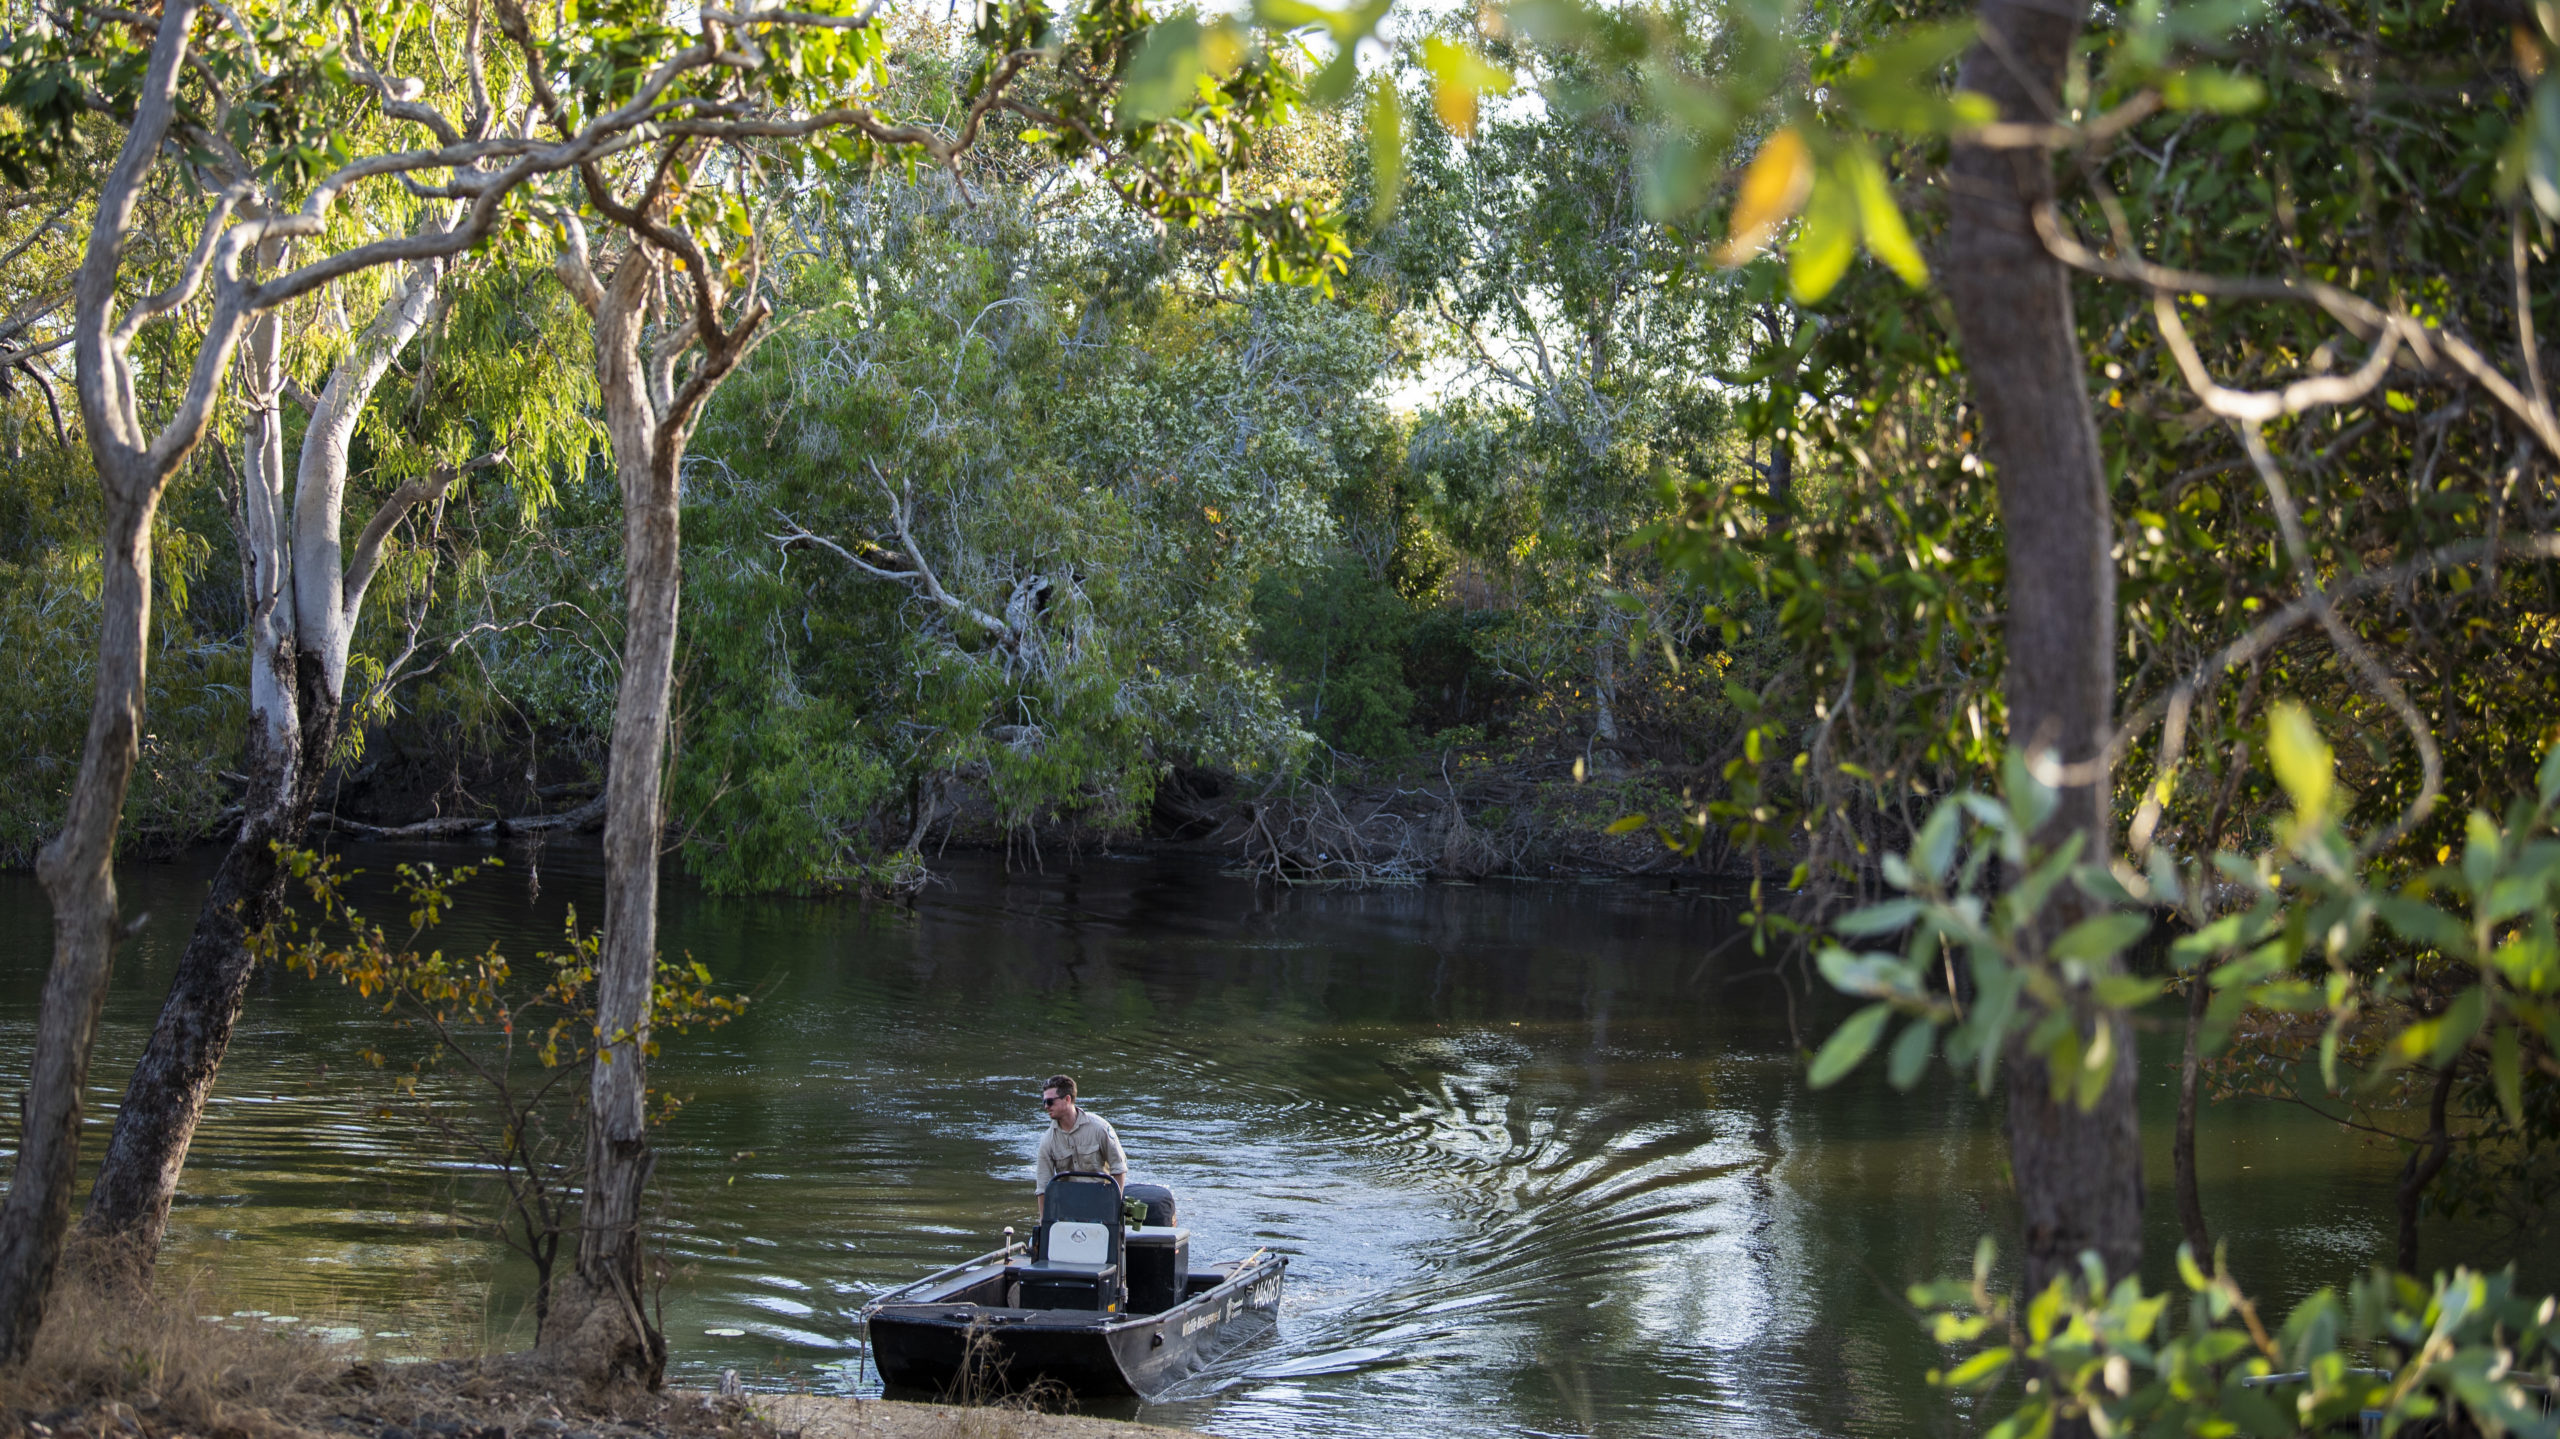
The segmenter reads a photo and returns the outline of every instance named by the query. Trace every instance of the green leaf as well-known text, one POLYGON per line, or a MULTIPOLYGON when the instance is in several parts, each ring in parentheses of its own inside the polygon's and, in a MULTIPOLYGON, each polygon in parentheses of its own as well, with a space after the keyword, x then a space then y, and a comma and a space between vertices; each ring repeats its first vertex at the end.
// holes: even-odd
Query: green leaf
POLYGON ((1852 936, 1862 936, 1894 932, 1906 928, 1922 909, 1918 901, 1906 898, 1888 901, 1854 911, 1837 919, 1832 926, 1835 932, 1852 936))
MULTIPOLYGON (((1371 224, 1382 226, 1393 216, 1405 182, 1404 120, 1401 99, 1390 76, 1377 78, 1368 119, 1373 189, 1371 224)), ((1646 816, 1639 814, 1622 818, 1607 829, 1610 834, 1626 833, 1647 823, 1646 816)))
POLYGON ((1933 885, 1943 882, 1953 858, 1959 828, 1964 810, 1958 802, 1940 803, 1924 823, 1912 849, 1910 862, 1913 869, 1933 885))
POLYGON ((2095 982, 2094 989, 2100 1003, 2114 1009, 2127 1010, 2138 1008, 2157 998, 2162 987, 2159 981, 2142 976, 2118 973, 2103 975, 2095 982))
POLYGON ((2182 1280, 2192 1292, 2203 1293, 2209 1286, 2210 1282, 2198 1263, 2189 1244, 2181 1243, 2176 1256, 2178 1270, 2182 1280))
POLYGON ((2560 69, 2548 70, 2535 85, 2524 130, 2526 141, 2525 182, 2536 207, 2548 218, 2560 220, 2560 69))
POLYGON ((1792 298, 1799 304, 1816 304, 1838 284, 1855 254, 1858 238, 1858 202, 1851 188, 1831 166, 1817 167, 1813 188, 1789 256, 1789 285, 1792 298))
POLYGON ((2086 833, 2076 831, 2066 837, 2062 844, 2013 886, 2001 901, 2009 924, 2022 928, 2032 922, 2042 911, 2056 886, 2068 875, 2086 841, 2086 833))
POLYGON ((2421 899, 2410 897, 2405 893, 2374 896, 2375 912, 2401 937, 2439 950, 2454 958, 2470 958, 2471 932, 2462 920, 2421 899))
POLYGON ((1902 1032, 1889 1052, 1888 1080, 1897 1091, 1908 1091, 1920 1078, 1934 1049, 1936 1026, 1925 1018, 1915 1018, 1902 1032))
POLYGON ((1197 93, 1197 82, 1208 70, 1201 23, 1194 15, 1175 15, 1150 28, 1124 76, 1118 112, 1124 121, 1153 122, 1187 111, 1197 93))
POLYGON ((2172 945, 2172 955, 2182 969, 2203 961, 2217 953, 2238 947, 2242 942, 2246 916, 2233 913, 2216 920, 2195 931, 2176 940, 2172 945))
MULTIPOLYGON (((2085 1047, 2075 1044, 2071 1046, 2077 1060, 2077 1069, 2073 1077, 2073 1091, 2076 1104, 2084 1112, 2092 1110, 2111 1077, 2113 1069, 2121 1060, 2117 1043, 2116 1027, 2102 1018, 2085 1047)), ((2056 1045, 2056 1055, 2062 1053, 2062 1046, 2056 1045)), ((2076 1028, 2071 1031, 2076 1042, 2076 1028)))
POLYGON ((2014 1351, 2006 1347, 1994 1347, 1971 1356, 1946 1375, 1943 1381, 1948 1387, 1970 1390, 1990 1388, 2003 1376, 2014 1360, 2014 1351))
POLYGON ((2146 858, 2146 875, 2156 901, 2174 906, 2183 903, 2183 891, 2175 859, 2165 846, 2153 845, 2146 858))
POLYGON ((2521 1038, 2519 1028, 2513 1024, 2500 1027, 2493 1038, 2491 1046, 2491 1073, 2498 1100, 2511 1125, 2521 1130, 2524 1123, 2521 1084, 2521 1038))
POLYGON ((2015 1011, 2020 982, 2016 973, 1994 957, 1978 955, 1974 968, 1976 1003, 1967 1025, 1971 1037, 1970 1048, 1976 1067, 1976 1092, 1988 1095, 2010 1020, 2015 1011))
POLYGON ((1331 107, 1338 104, 1350 94, 1358 78, 1357 58, 1354 49, 1345 47, 1316 72, 1307 85, 1306 92, 1309 102, 1320 107, 1331 107))
POLYGON ((2455 998, 2447 1007, 2437 1022, 2428 1055, 2430 1064, 2441 1067, 2454 1059, 2480 1030, 2486 1014, 2486 990, 2475 985, 2455 998))
POLYGON ((1809 1069, 1808 1082, 1815 1088, 1825 1088, 1843 1078, 1861 1062, 1874 1045, 1891 1011, 1889 1005, 1879 1002, 1862 1008, 1841 1024, 1816 1055, 1809 1069))
POLYGON ((1612 836, 1628 833, 1644 827, 1650 822, 1646 814, 1635 814, 1620 818, 1606 827, 1604 833, 1612 836))
POLYGON ((2542 760, 2537 777, 2537 787, 2540 800, 2545 807, 2560 802, 2560 743, 2555 743, 2542 760))
POLYGON ((2049 951, 2054 958, 2100 962, 2111 958, 2143 937, 2151 927, 2148 917, 2138 913, 2121 911, 2091 917, 2073 925, 2053 941, 2049 951))
POLYGON ((1940 135, 1968 121, 1970 108, 1950 101, 1940 91, 1937 75, 1970 45, 1978 32, 1978 23, 1970 19, 1909 27, 1903 34, 1853 59, 1842 74, 1839 89, 1852 115, 1868 128, 1914 135, 1940 135))
POLYGON ((1854 955, 1838 945, 1827 945, 1817 953, 1816 963, 1826 980, 1842 993, 1862 997, 1916 990, 1916 984, 1909 967, 1893 956, 1885 954, 1854 955))
POLYGON ((1858 203, 1860 225, 1867 250, 1890 268, 1911 288, 1922 288, 1929 278, 1926 264, 1903 219, 1881 163, 1867 146, 1860 142, 1844 155, 1843 164, 1858 203))
POLYGON ((2161 86, 2162 98, 2170 109, 2203 111, 2225 114, 2242 113, 2258 108, 2266 98, 2265 86, 2252 77, 2235 74, 2215 67, 2201 66, 2168 75, 2161 86))

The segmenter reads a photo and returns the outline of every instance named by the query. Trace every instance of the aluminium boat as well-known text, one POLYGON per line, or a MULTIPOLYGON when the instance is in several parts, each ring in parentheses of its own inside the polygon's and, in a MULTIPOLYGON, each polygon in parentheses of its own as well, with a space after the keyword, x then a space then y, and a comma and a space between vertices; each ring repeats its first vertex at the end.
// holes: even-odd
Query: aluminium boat
POLYGON ((873 1299, 861 1310, 871 1353, 887 1391, 948 1397, 1061 1390, 1076 1397, 1153 1396, 1277 1313, 1288 1260, 1261 1250, 1242 1260, 1190 1268, 1188 1231, 1176 1226, 1172 1194, 1158 1186, 1129 1184, 1126 1198, 1145 1201, 1147 1224, 1126 1224, 1121 1184, 1107 1176, 1063 1174, 1051 1181, 1045 1218, 1027 1251, 1008 1236, 1006 1245, 873 1299))

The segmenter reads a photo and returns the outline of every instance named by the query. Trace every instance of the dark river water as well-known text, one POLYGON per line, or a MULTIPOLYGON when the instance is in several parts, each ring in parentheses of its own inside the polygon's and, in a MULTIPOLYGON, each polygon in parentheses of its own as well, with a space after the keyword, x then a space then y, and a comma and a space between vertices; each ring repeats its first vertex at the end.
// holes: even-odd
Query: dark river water
MULTIPOLYGON (((1281 1321, 1135 1417, 1237 1435, 1893 1435, 1971 1432, 1971 1419, 1924 1382, 1936 1353, 1899 1296, 1912 1281, 1966 1270, 1977 1238, 2008 1226, 1995 1108, 1935 1076, 1906 1097, 1869 1072, 1819 1095, 1805 1088, 1781 997, 1734 935, 1732 901, 1692 886, 1544 883, 1290 894, 1234 881, 1196 858, 1093 858, 1010 875, 998 859, 951 856, 944 879, 909 910, 826 901, 716 899, 670 881, 662 942, 755 996, 745 1019, 671 1044, 653 1077, 690 1102, 660 1135, 664 1319, 680 1382, 734 1369, 760 1386, 873 1390, 854 1315, 867 1297, 994 1245, 1004 1224, 1028 1224, 1039 1080, 1063 1068, 1122 1135, 1137 1175, 1171 1185, 1203 1261, 1268 1247, 1292 1256, 1281 1321)), ((525 1272, 487 1233, 487 1187, 402 1109, 361 1053, 411 1043, 348 990, 283 975, 260 980, 188 1170, 163 1276, 236 1322, 305 1325, 387 1357, 529 1341, 525 1272)), ((2392 1153, 2283 1107, 2228 1105, 2205 1118, 2205 1202, 2242 1278, 2281 1305, 2387 1254, 2392 1153)), ((161 998, 210 860, 128 869, 125 905, 154 917, 121 957, 100 1050, 93 1115, 107 1113, 161 998)), ((567 905, 599 909, 594 852, 556 843, 540 858, 538 895, 523 854, 473 885, 438 940, 451 951, 502 941, 519 960, 556 941, 567 905)), ((0 874, 0 1064, 22 1076, 50 930, 32 878, 0 874)), ((2147 1046, 2153 1283, 2167 1282, 2176 1226, 2167 1191, 2167 1034, 2147 1046)), ((377 878, 401 858, 467 859, 481 850, 371 846, 351 852, 377 878)), ((2500 1257, 2492 1237, 2435 1226, 2431 1253, 2500 1257)))

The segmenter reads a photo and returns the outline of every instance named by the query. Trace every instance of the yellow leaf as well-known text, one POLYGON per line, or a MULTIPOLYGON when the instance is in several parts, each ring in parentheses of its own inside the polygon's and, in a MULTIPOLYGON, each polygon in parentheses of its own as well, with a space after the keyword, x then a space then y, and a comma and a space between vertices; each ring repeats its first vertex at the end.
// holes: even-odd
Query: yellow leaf
POLYGON ((1794 127, 1781 128, 1764 142, 1743 175, 1732 218, 1729 239, 1717 258, 1728 267, 1745 263, 1757 253, 1779 226, 1799 210, 1813 190, 1814 175, 1810 148, 1794 127))
POLYGON ((2334 754, 2301 704, 2282 701, 2272 710, 2268 740, 2269 759, 2278 779, 2293 801, 2300 821, 2316 825, 2326 810, 2335 785, 2334 754))
POLYGON ((1423 59, 1434 80, 1433 107, 1444 126, 1454 134, 1471 139, 1476 125, 1480 92, 1509 93, 1515 81, 1509 73, 1483 59, 1470 48, 1435 37, 1424 40, 1423 59))

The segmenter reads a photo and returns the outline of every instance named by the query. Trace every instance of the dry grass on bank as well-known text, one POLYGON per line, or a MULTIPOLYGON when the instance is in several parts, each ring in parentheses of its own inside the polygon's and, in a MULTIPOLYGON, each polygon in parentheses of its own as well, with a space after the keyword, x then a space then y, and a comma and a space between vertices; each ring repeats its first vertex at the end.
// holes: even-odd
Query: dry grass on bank
POLYGON ((799 1395, 764 1395, 735 1399, 678 1391, 593 1393, 546 1375, 518 1356, 389 1364, 364 1361, 309 1334, 206 1323, 198 1315, 228 1310, 199 1283, 173 1284, 149 1296, 67 1281, 59 1288, 28 1363, 0 1371, 0 1439, 1131 1439, 1179 1439, 1186 1431, 1043 1413, 1005 1405, 962 1407, 799 1395))
POLYGON ((514 1357, 379 1364, 357 1359, 313 1336, 205 1323, 198 1314, 220 1306, 198 1285, 176 1285, 152 1295, 96 1288, 73 1279, 59 1287, 28 1363, 0 1372, 0 1436, 14 1439, 500 1439, 781 1439, 773 1427, 740 1401, 670 1393, 591 1393, 553 1379, 514 1357))
POLYGON ((1192 1431, 1004 1406, 966 1407, 808 1395, 758 1396, 753 1405, 786 1435, 806 1439, 1199 1439, 1192 1431))

